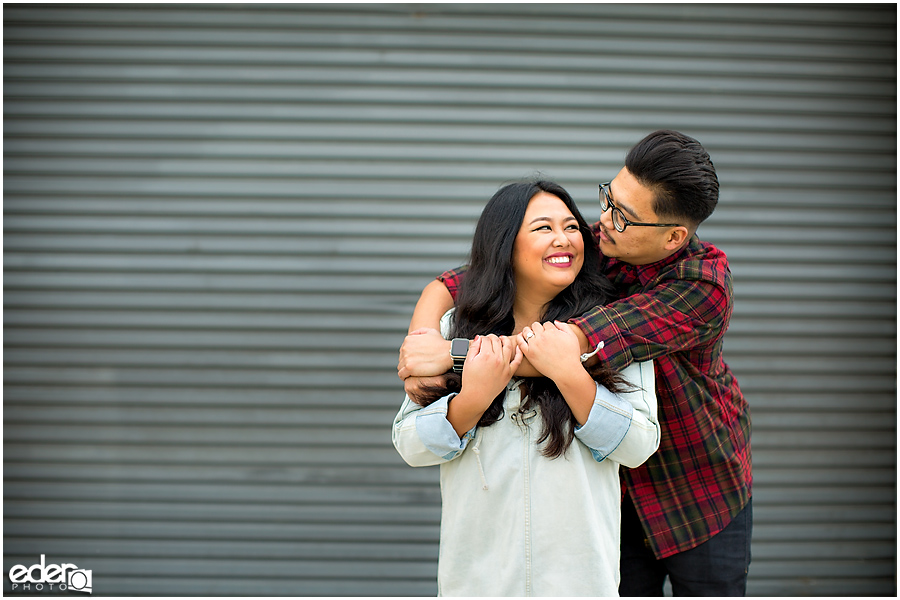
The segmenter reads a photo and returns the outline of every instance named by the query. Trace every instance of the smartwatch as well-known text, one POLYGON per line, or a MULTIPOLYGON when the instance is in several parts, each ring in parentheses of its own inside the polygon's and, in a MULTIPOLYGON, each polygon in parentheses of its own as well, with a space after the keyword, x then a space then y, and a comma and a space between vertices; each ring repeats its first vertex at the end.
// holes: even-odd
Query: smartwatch
POLYGON ((457 373, 462 373, 465 360, 469 348, 470 340, 463 338, 455 338, 451 340, 450 355, 453 361, 453 365, 452 370, 457 373))

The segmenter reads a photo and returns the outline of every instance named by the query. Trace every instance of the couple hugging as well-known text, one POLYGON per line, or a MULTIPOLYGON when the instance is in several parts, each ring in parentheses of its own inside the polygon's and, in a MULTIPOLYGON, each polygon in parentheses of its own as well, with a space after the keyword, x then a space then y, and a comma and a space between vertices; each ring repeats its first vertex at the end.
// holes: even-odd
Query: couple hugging
POLYGON ((749 408, 722 354, 723 337, 732 312, 731 276, 724 253, 697 238, 696 229, 713 211, 718 199, 718 181, 709 155, 696 140, 674 131, 657 131, 631 148, 617 177, 599 186, 601 220, 590 227, 562 186, 543 180, 504 185, 488 202, 477 225, 467 266, 443 273, 422 291, 397 365, 408 392, 393 425, 393 444, 411 466, 441 465, 442 512, 438 584, 441 596, 659 596, 668 577, 675 595, 724 596, 745 594, 752 522, 749 408))

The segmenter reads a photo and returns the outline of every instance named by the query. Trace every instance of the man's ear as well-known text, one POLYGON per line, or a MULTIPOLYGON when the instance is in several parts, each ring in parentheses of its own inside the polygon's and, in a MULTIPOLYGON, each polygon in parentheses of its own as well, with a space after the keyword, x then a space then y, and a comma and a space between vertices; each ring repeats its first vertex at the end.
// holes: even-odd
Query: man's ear
POLYGON ((682 226, 678 226, 670 230, 666 240, 665 249, 668 251, 674 251, 682 247, 682 246, 691 235, 687 228, 682 226))

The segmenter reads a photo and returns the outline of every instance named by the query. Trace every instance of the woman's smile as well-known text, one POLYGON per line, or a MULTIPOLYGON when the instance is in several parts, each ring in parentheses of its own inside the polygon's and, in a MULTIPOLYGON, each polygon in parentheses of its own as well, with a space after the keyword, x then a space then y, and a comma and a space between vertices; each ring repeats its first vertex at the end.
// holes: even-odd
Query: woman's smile
POLYGON ((556 253, 543 259, 552 266, 559 268, 569 268, 573 263, 574 254, 568 253, 556 253))

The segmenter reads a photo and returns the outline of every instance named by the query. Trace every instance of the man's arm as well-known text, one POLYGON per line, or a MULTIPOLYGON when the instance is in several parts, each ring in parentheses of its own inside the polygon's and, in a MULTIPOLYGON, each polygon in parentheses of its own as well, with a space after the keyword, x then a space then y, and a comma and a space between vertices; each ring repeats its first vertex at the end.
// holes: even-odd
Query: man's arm
MULTIPOLYGON (((459 282, 465 271, 464 267, 451 271, 445 272, 442 276, 426 285, 415 307, 406 338, 401 346, 398 367, 398 376, 406 382, 407 394, 416 395, 419 383, 409 380, 410 376, 423 379, 442 375, 452 368, 452 360, 449 355, 450 342, 444 339, 439 330, 440 318, 453 307, 459 282)), ((516 375, 533 377, 541 374, 524 359, 516 371, 516 375)))
MULTIPOLYGON (((443 283, 437 279, 426 285, 417 303, 409 326, 408 333, 421 329, 431 329, 438 330, 441 317, 454 306, 454 298, 443 283)), ((449 341, 447 345, 449 353, 449 341)))
POLYGON ((593 347, 601 341, 605 344, 598 354, 612 368, 622 370, 633 362, 641 362, 702 345, 722 336, 729 322, 732 310, 732 298, 730 280, 725 280, 724 286, 705 280, 670 279, 643 293, 626 297, 610 304, 598 307, 586 315, 569 321, 588 341, 588 346, 593 347))
MULTIPOLYGON (((398 366, 398 376, 406 381, 409 377, 426 378, 442 375, 452 368, 452 360, 450 356, 450 341, 443 338, 439 330, 441 317, 453 306, 453 298, 442 281, 436 280, 426 285, 416 305, 409 327, 409 334, 401 345, 398 366)), ((407 387, 407 391, 415 393, 416 387, 407 387)))

